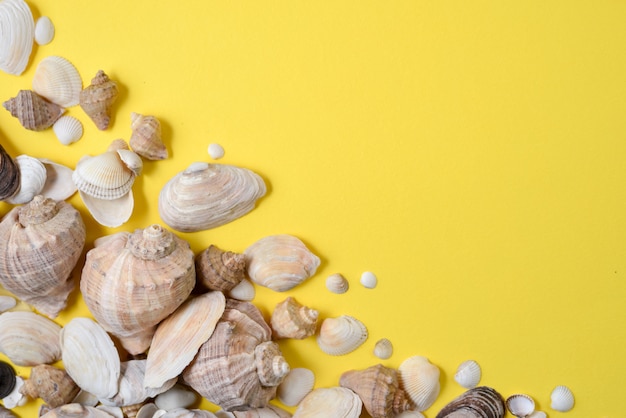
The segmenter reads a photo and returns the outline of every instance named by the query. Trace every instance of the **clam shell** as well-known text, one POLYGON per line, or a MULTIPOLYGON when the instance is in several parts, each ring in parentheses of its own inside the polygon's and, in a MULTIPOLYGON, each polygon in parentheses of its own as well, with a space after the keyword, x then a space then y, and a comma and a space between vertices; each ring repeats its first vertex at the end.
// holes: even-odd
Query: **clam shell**
POLYGON ((436 416, 436 418, 451 418, 455 417, 474 418, 504 418, 506 411, 504 401, 502 397, 497 391, 492 388, 484 386, 480 386, 469 390, 460 395, 445 406, 436 416))
POLYGON ((33 366, 57 362, 61 357, 61 347, 59 343, 59 338, 61 327, 50 319, 32 312, 5 312, 0 315, 0 351, 4 354, 15 364, 19 366, 33 366))
POLYGON ((335 318, 327 318, 322 322, 319 333, 317 337, 317 343, 321 350, 327 354, 332 355, 345 355, 355 350, 367 340, 368 336, 368 332, 366 327, 361 321, 351 316, 343 315, 335 318))
POLYGON ((179 408, 187 408, 194 404, 198 399, 198 395, 187 387, 180 384, 176 384, 166 391, 156 396, 154 401, 156 406, 159 408, 167 411, 179 408))
POLYGON ((401 384, 401 386, 415 405, 415 409, 421 412, 427 409, 434 403, 438 396, 440 391, 440 381, 439 383, 440 372, 439 368, 430 362, 426 357, 420 356, 412 356, 403 361, 398 368, 401 384))
POLYGON ((131 124, 132 134, 129 143, 133 151, 145 158, 152 160, 161 160, 168 158, 168 152, 162 140, 162 133, 160 121, 155 116, 147 115, 143 115, 133 112, 131 115, 131 124))
POLYGON ((17 303, 16 299, 11 296, 5 295, 0 295, 0 313, 3 312, 7 311, 13 308, 17 305, 17 303))
POLYGON ((480 366, 476 361, 472 360, 468 360, 461 363, 458 367, 456 372, 454 376, 455 381, 464 388, 469 389, 476 387, 479 383, 481 378, 481 370, 480 366))
POLYGON ((40 398, 48 405, 53 408, 69 403, 76 397, 80 389, 65 371, 50 365, 42 364, 32 368, 29 378, 25 381, 24 385, 21 389, 21 393, 30 398, 40 398))
POLYGON ((362 410, 362 402, 358 396, 352 390, 341 387, 331 387, 329 388, 318 388, 309 393, 301 402, 294 413, 293 418, 327 418, 332 416, 334 418, 359 418, 362 410))
POLYGON ((364 271, 366 272, 363 272, 360 278, 360 282, 365 288, 372 289, 376 287, 378 281, 377 276, 373 273, 369 271, 364 271))
POLYGON ((236 286, 229 291, 227 293, 229 297, 235 299, 243 301, 252 301, 254 298, 256 293, 256 289, 250 280, 244 279, 236 286))
POLYGON ((248 169, 227 165, 200 163, 194 163, 185 170, 177 174, 165 184, 159 195, 158 208, 162 220, 172 228, 182 232, 194 232, 214 228, 228 223, 243 216, 254 209, 257 200, 266 194, 266 185, 260 176, 248 169))
POLYGON ((292 297, 288 297, 277 305, 272 313, 270 323, 275 338, 284 338, 303 339, 315 334, 319 314, 316 310, 303 305, 298 302, 292 297))
POLYGON ((265 237, 250 245, 244 252, 246 259, 248 275, 253 282, 276 291, 287 291, 298 285, 308 278, 314 275, 320 264, 320 259, 308 249, 302 241, 291 235, 284 234, 265 237))
POLYGON ((46 181, 41 193, 44 197, 59 201, 65 200, 72 196, 77 190, 72 178, 73 170, 68 167, 49 160, 40 158, 39 160, 42 162, 46 170, 46 181))
POLYGON ((561 412, 566 412, 570 410, 574 407, 574 396, 571 390, 567 386, 559 385, 554 388, 550 395, 551 401, 551 409, 561 412))
POLYGON ((40 418, 115 418, 114 416, 103 410, 90 406, 86 406, 76 403, 71 403, 69 404, 63 405, 53 409, 40 416, 40 418))
POLYGON ((9 155, 0 143, 0 200, 4 200, 10 197, 18 190, 20 183, 20 171, 18 166, 14 159, 9 155))
POLYGON ((278 387, 277 392, 277 396, 281 403, 287 406, 295 406, 299 404, 305 396, 309 394, 314 389, 315 381, 315 376, 312 370, 305 368, 293 368, 285 377, 281 384, 278 387))
POLYGON ((35 131, 40 131, 50 127, 60 118, 64 111, 63 107, 48 101, 33 91, 29 90, 20 90, 16 96, 4 102, 3 107, 10 112, 12 116, 16 117, 24 128, 35 131))
POLYGON ((41 46, 49 43, 53 40, 55 33, 55 29, 54 25, 49 17, 45 16, 42 16, 36 20, 35 27, 34 38, 36 43, 41 46))
POLYGON ((342 275, 338 273, 336 273, 327 277, 326 282, 326 288, 333 293, 338 294, 342 294, 347 292, 349 288, 349 283, 347 279, 342 275))
POLYGON ((37 195, 41 194, 42 191, 46 182, 47 174, 46 168, 42 162, 36 158, 25 155, 19 155, 15 160, 20 171, 20 185, 16 193, 5 200, 12 204, 24 204, 29 202, 37 195))
POLYGON ((246 278, 246 274, 245 255, 229 251, 224 251, 211 244, 209 247, 197 255, 195 261, 197 286, 213 290, 217 290, 226 292, 237 286, 240 282, 246 278))
POLYGON ((43 59, 38 65, 33 76, 32 87, 33 91, 49 101, 63 108, 73 107, 79 103, 79 95, 82 89, 82 79, 77 70, 71 62, 64 58, 59 56, 50 56, 43 59))
POLYGON ((229 412, 221 410, 216 412, 215 416, 218 418, 290 418, 292 415, 288 412, 278 407, 273 405, 268 406, 263 408, 256 408, 245 411, 237 411, 229 412))
POLYGON ((68 115, 63 115, 53 125, 53 130, 58 140, 64 145, 69 145, 79 140, 82 136, 84 131, 82 123, 75 117, 68 115))
POLYGON ((91 84, 81 91, 79 95, 79 103, 84 112, 88 115, 95 124, 98 129, 102 130, 106 130, 109 126, 112 114, 112 107, 118 96, 118 88, 116 83, 110 79, 103 70, 99 70, 93 79, 91 80, 91 84))
POLYGON ((505 404, 510 413, 515 416, 519 418, 527 418, 534 412, 535 408, 535 403, 533 399, 529 396, 525 394, 515 394, 510 396, 506 399, 505 404))
POLYGON ((373 352, 375 356, 381 359, 387 359, 391 357, 393 353, 393 344, 389 339, 383 338, 376 342, 374 348, 373 352))
POLYGON ((22 0, 5 0, 0 3, 0 28, 2 28, 2 36, 0 36, 0 70, 13 75, 21 75, 25 70, 29 60, 33 45, 33 41, 35 34, 35 25, 31 11, 27 3, 22 0))

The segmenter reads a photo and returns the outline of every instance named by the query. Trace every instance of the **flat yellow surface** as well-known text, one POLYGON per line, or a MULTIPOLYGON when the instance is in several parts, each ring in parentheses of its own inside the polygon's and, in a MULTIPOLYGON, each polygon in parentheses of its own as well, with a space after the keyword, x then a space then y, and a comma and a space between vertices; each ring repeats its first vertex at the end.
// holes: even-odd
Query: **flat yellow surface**
MULTIPOLYGON (((370 338, 355 353, 335 358, 321 353, 314 338, 279 343, 291 366, 314 369, 318 388, 336 385, 342 371, 382 363, 395 368, 409 356, 424 355, 441 369, 441 394, 425 415, 431 418, 447 403, 465 390, 452 379, 459 363, 474 358, 483 368, 483 383, 506 395, 528 393, 549 417, 623 417, 626 329, 626 3, 615 1, 287 1, 258 2, 29 0, 34 16, 49 15, 58 32, 50 45, 35 47, 27 71, 19 77, 0 73, 2 101, 29 87, 37 64, 45 57, 58 54, 70 60, 80 72, 85 86, 100 68, 119 83, 121 92, 110 130, 99 132, 78 106, 66 111, 84 122, 85 134, 77 144, 62 146, 51 131, 29 132, 0 108, 0 141, 13 156, 25 153, 74 167, 81 155, 102 153, 114 138, 130 139, 130 112, 156 115, 161 121, 170 159, 146 163, 134 187, 136 206, 131 220, 117 229, 105 229, 93 220, 77 194, 69 201, 80 209, 88 228, 87 251, 96 237, 162 223, 157 208, 157 194, 166 181, 195 161, 212 161, 206 147, 214 141, 226 149, 222 162, 252 169, 265 179, 269 191, 252 212, 237 221, 209 231, 181 235, 197 253, 211 244, 239 253, 264 236, 287 232, 302 239, 323 261, 315 276, 286 294, 258 287, 254 302, 268 318, 275 304, 289 295, 319 311, 322 318, 347 314, 361 319, 369 328, 370 338), (550 391, 557 385, 568 385, 577 399, 573 410, 564 414, 550 409, 550 391), (350 291, 340 296, 325 288, 325 277, 338 271, 350 280, 350 291), (394 356, 382 362, 371 353, 375 342, 384 336, 394 342, 394 356), (361 272, 375 271, 380 285, 370 290, 358 284, 361 272)), ((69 308, 56 319, 59 324, 90 314, 79 296, 72 296, 69 308)), ((16 410, 22 417, 34 417, 39 404, 32 402, 16 410)), ((214 411, 216 407, 204 401, 201 406, 214 411)))

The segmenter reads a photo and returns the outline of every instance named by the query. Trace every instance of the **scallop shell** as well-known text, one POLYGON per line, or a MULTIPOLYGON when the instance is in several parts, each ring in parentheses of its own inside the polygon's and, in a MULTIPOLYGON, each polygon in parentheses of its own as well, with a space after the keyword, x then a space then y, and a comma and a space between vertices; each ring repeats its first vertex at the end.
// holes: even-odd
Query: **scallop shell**
POLYGON ((484 386, 480 386, 469 390, 465 392, 446 405, 436 416, 436 418, 451 418, 455 417, 474 418, 503 418, 506 412, 504 400, 500 394, 492 388, 484 386))
POLYGON ((167 411, 179 408, 187 408, 193 405, 198 399, 198 395, 187 387, 180 384, 176 384, 166 391, 156 396, 154 401, 157 407, 167 411))
POLYGON ((456 372, 454 376, 455 381, 464 388, 469 389, 476 387, 479 383, 481 378, 481 370, 480 366, 476 361, 472 360, 468 360, 461 363, 458 367, 456 372))
POLYGON ((34 38, 36 42, 39 46, 49 44, 53 40, 55 33, 55 29, 54 25, 49 17, 45 16, 42 16, 36 20, 35 27, 34 38))
POLYGON ((40 418, 114 418, 114 416, 103 410, 90 406, 86 406, 76 403, 71 403, 69 404, 63 405, 53 409, 40 416, 40 418))
POLYGON ((160 121, 155 116, 147 115, 143 115, 133 112, 131 115, 131 124, 132 134, 129 142, 133 151, 145 158, 152 160, 161 160, 168 158, 168 152, 162 140, 162 133, 160 121))
POLYGON ((567 386, 559 385, 554 388, 550 395, 551 401, 551 408, 557 411, 562 412, 566 412, 570 410, 574 407, 574 397, 572 392, 567 386))
POLYGON ((254 209, 257 200, 266 194, 266 187, 261 177, 247 169, 229 165, 211 164, 199 162, 192 164, 185 170, 177 174, 165 184, 159 195, 158 206, 160 215, 164 222, 174 229, 183 232, 193 232, 210 229, 226 224, 243 216, 254 209))
POLYGON ((99 70, 96 75, 91 81, 91 84, 81 91, 79 95, 79 103, 84 112, 88 115, 95 124, 98 129, 102 130, 106 130, 109 126, 111 119, 113 105, 117 98, 118 94, 118 88, 116 83, 110 79, 103 70, 99 70))
POLYGON ((59 338, 61 327, 49 319, 33 312, 5 312, 0 315, 0 351, 5 355, 15 364, 19 366, 33 366, 57 362, 61 357, 61 348, 59 342, 59 338))
POLYGON ((365 288, 372 289, 376 287, 378 281, 377 276, 373 273, 369 271, 364 271, 366 272, 363 272, 360 278, 360 282, 365 288))
POLYGON ((53 408, 72 402, 80 390, 78 386, 64 370, 46 364, 42 364, 32 368, 29 378, 25 381, 24 385, 21 389, 21 393, 30 398, 40 398, 48 405, 53 408))
POLYGON ((33 157, 26 155, 19 155, 15 160, 20 171, 20 186, 14 195, 6 199, 7 202, 13 204, 24 204, 30 202, 36 195, 41 194, 42 191, 46 182, 47 173, 44 164, 39 160, 33 157))
POLYGON ((16 96, 4 102, 3 107, 10 112, 12 116, 16 117, 24 128, 35 131, 40 131, 50 127, 60 118, 64 111, 63 107, 48 101, 33 91, 29 90, 20 90, 16 96))
POLYGON ((28 63, 32 50, 35 33, 35 25, 31 11, 27 3, 22 0, 4 0, 0 2, 0 28, 2 28, 2 36, 0 36, 0 69, 6 73, 20 76, 24 71, 28 63))
POLYGON ((281 384, 278 387, 277 392, 277 396, 281 403, 287 406, 295 406, 299 404, 306 395, 314 389, 315 381, 315 376, 312 370, 305 368, 293 368, 285 377, 281 384))
POLYGON ((303 339, 315 334, 319 314, 317 310, 310 308, 299 303, 292 297, 288 297, 277 305, 272 313, 270 324, 276 339, 284 338, 303 339))
POLYGON ((72 178, 73 170, 68 167, 49 160, 41 158, 38 160, 42 162, 46 170, 46 181, 41 193, 44 197, 59 201, 65 200, 72 196, 77 190, 72 178))
POLYGON ((293 416, 290 413, 276 406, 272 405, 268 405, 267 407, 261 408, 256 408, 245 411, 238 411, 228 412, 221 410, 216 412, 215 416, 218 418, 289 418, 293 416))
POLYGON ((0 143, 0 200, 4 200, 10 197, 18 190, 20 183, 20 171, 18 166, 14 159, 9 155, 0 143))
POLYGON ((79 73, 72 63, 63 57, 57 56, 50 56, 43 59, 38 65, 33 76, 32 87, 33 91, 49 101, 63 108, 73 107, 79 103, 79 95, 82 89, 82 79, 79 73))
POLYGON ((74 289, 74 279, 71 274, 81 255, 85 243, 86 235, 85 226, 79 212, 70 203, 36 196, 29 204, 13 208, 0 222, 0 282, 6 289, 25 302, 33 305, 41 312, 50 317, 56 317, 66 304, 69 293, 74 289))
POLYGON ((415 405, 415 409, 421 412, 427 409, 434 403, 438 396, 440 391, 440 384, 439 379, 440 375, 440 371, 438 367, 430 362, 426 357, 420 356, 412 356, 403 361, 398 368, 401 384, 401 386, 415 405))
POLYGON ((197 286, 219 291, 226 292, 237 286, 240 282, 246 278, 246 274, 245 255, 229 251, 223 251, 214 245, 210 245, 209 247, 197 255, 195 261, 197 286))
POLYGON ((157 325, 179 307, 189 296, 195 284, 195 270, 192 252, 188 243, 156 223, 144 229, 136 229, 133 233, 123 232, 115 234, 100 242, 87 253, 80 283, 81 292, 87 306, 98 322, 109 332, 119 338, 125 349, 131 354, 143 353, 149 346, 157 325))
POLYGON ((76 118, 72 116, 66 115, 58 119, 53 125, 53 130, 58 140, 64 145, 69 145, 79 140, 82 136, 84 131, 82 123, 76 118))
POLYGON ((374 348, 373 352, 375 356, 381 359, 388 359, 392 356, 393 352, 393 344, 389 339, 383 338, 376 342, 374 348))
POLYGON ((344 276, 339 273, 335 273, 327 277, 326 282, 326 288, 333 293, 338 294, 342 294, 347 292, 349 288, 349 282, 344 276))
POLYGON ((250 245, 244 252, 246 259, 248 275, 253 282, 276 291, 287 291, 298 285, 308 278, 314 275, 320 264, 320 259, 308 249, 302 241, 291 235, 284 234, 265 237, 250 245))
POLYGON ((527 418, 534 412, 535 408, 535 403, 533 399, 529 396, 525 394, 515 394, 510 396, 506 399, 505 404, 510 413, 515 416, 519 418, 527 418))
POLYGON ((368 336, 368 332, 366 327, 361 321, 351 316, 344 315, 334 318, 327 318, 322 322, 317 339, 318 345, 323 352, 330 355, 342 355, 347 354, 355 350, 367 340, 368 336))
POLYGON ((326 418, 330 417, 337 418, 359 418, 362 410, 362 402, 356 393, 349 389, 341 387, 331 387, 329 388, 318 388, 309 393, 301 402, 295 412, 292 418, 326 418))
POLYGON ((229 291, 227 293, 229 297, 235 299, 243 301, 252 301, 254 298, 256 293, 256 289, 250 280, 244 279, 236 286, 229 291))

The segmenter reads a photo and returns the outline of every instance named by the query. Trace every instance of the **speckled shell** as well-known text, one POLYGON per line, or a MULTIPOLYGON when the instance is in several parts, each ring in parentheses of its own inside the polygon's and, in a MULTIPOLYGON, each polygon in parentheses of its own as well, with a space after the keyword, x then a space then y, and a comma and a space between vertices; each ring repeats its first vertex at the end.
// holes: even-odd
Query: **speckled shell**
POLYGON ((461 363, 458 367, 456 372, 454 376, 455 381, 464 388, 469 389, 476 387, 479 383, 481 378, 481 369, 479 365, 476 361, 472 360, 468 360, 461 363))
POLYGON ((330 417, 337 418, 360 418, 363 405, 358 395, 351 390, 343 387, 331 387, 327 388, 318 388, 314 390, 305 397, 299 405, 292 418, 326 418, 330 417))
POLYGON ((40 160, 23 154, 18 156, 15 160, 20 171, 20 185, 16 193, 6 199, 7 202, 13 204, 24 204, 29 202, 37 195, 41 194, 45 184, 46 183, 47 173, 45 166, 40 160))
POLYGON ((438 367, 430 362, 426 357, 420 356, 413 356, 404 360, 400 365, 398 369, 402 388, 415 405, 415 409, 419 411, 423 411, 429 408, 436 400, 440 391, 440 384, 439 379, 440 375, 440 371, 438 367))
POLYGON ((71 62, 64 58, 59 56, 49 56, 40 61, 35 71, 33 78, 32 85, 33 91, 47 100, 60 106, 66 108, 79 104, 79 97, 82 87, 82 80, 80 75, 77 70, 71 62))
POLYGON ((33 91, 29 90, 20 90, 16 96, 4 102, 3 107, 10 112, 12 116, 16 117, 24 128, 35 131, 40 131, 50 127, 60 118, 64 111, 62 107, 48 101, 33 91))
POLYGON ((278 387, 277 396, 281 403, 287 406, 295 406, 299 404, 306 395, 314 389, 315 381, 315 376, 312 370, 305 368, 293 368, 290 371, 278 387))
POLYGON ((22 0, 5 0, 0 2, 0 28, 2 28, 2 35, 0 39, 0 70, 13 75, 21 75, 25 70, 29 60, 32 50, 35 33, 35 26, 33 17, 30 8, 26 2, 22 0))
POLYGON ((197 286, 208 289, 226 292, 237 286, 240 282, 246 278, 246 274, 245 255, 229 251, 224 251, 213 245, 211 245, 195 257, 197 286))
POLYGON ((32 368, 29 377, 25 382, 21 389, 21 393, 31 398, 40 398, 48 405, 53 408, 72 402, 80 390, 80 389, 67 373, 68 372, 50 365, 42 364, 32 368))
POLYGON ((162 133, 160 121, 155 116, 147 115, 143 115, 133 112, 131 115, 131 124, 132 134, 129 141, 130 146, 134 152, 149 160, 162 160, 168 158, 168 151, 162 140, 162 133))
POLYGON ((283 338, 303 339, 315 334, 319 314, 317 310, 310 308, 299 303, 292 297, 288 297, 277 305, 272 313, 270 323, 274 337, 278 339, 283 338))
POLYGON ((503 418, 506 412, 503 398, 497 391, 492 388, 484 386, 480 386, 469 390, 465 392, 446 405, 436 416, 436 418, 451 418, 455 417, 476 418, 503 418))
POLYGON ((32 312, 23 311, 19 312, 7 312, 0 314, 0 351, 5 355, 15 364, 21 366, 33 366, 57 362, 61 357, 61 347, 59 343, 59 338, 61 327, 50 319, 32 312))
POLYGON ((250 303, 229 299, 223 315, 210 338, 202 345, 196 357, 182 374, 184 381, 209 401, 228 411, 242 410, 265 407, 271 399, 275 397, 277 388, 289 371, 289 367, 282 355, 277 344, 271 341, 271 330, 264 320, 258 308, 250 303))
POLYGON ((14 159, 10 156, 0 143, 0 200, 5 200, 14 194, 20 186, 20 171, 18 166, 14 159))
POLYGON ((177 174, 165 184, 159 195, 158 208, 162 220, 172 228, 182 232, 193 232, 210 229, 226 224, 247 214, 255 207, 256 201, 266 194, 266 185, 260 176, 250 170, 230 165, 212 164, 199 162, 192 164, 185 170, 177 174))
POLYGON ((351 316, 343 315, 335 318, 327 318, 322 322, 317 339, 318 345, 323 352, 330 355, 345 355, 355 350, 363 344, 368 339, 368 332, 366 327, 361 321, 351 316))
POLYGON ((159 225, 154 224, 144 229, 137 229, 133 233, 121 232, 96 242, 96 246, 87 253, 80 284, 81 291, 88 308, 101 325, 109 332, 118 337, 126 350, 133 355, 144 352, 149 346, 157 324, 173 312, 188 298, 195 284, 195 270, 192 252, 188 243, 159 225))
POLYGON ((103 70, 99 70, 96 75, 91 81, 91 84, 81 91, 79 95, 79 103, 84 112, 88 115, 95 124, 98 129, 102 130, 106 130, 109 126, 111 118, 113 105, 117 98, 118 94, 118 88, 116 83, 110 79, 103 70))
POLYGON ((74 289, 74 279, 71 275, 72 271, 81 255, 85 243, 86 235, 85 226, 79 212, 69 203, 36 196, 29 204, 13 208, 0 223, 0 281, 4 287, 25 302, 33 305, 41 312, 50 317, 56 317, 61 310, 65 308, 68 295, 74 289))

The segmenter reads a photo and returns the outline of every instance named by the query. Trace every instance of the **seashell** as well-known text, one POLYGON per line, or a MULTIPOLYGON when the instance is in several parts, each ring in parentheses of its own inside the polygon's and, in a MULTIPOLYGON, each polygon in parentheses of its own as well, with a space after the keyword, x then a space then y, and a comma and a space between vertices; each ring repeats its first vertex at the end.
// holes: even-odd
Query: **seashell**
POLYGON ((119 355, 111 339, 102 326, 89 318, 83 317, 75 317, 63 327, 60 337, 63 363, 66 371, 81 389, 94 395, 99 398, 111 398, 117 394, 119 387, 118 383, 121 373, 121 367, 119 355))
POLYGON ((438 396, 440 391, 440 381, 439 383, 440 372, 439 368, 433 364, 426 358, 422 356, 412 356, 403 361, 398 368, 401 386, 415 405, 415 409, 421 412, 427 409, 434 403, 438 396))
POLYGON ((101 403, 101 405, 97 405, 96 407, 99 411, 103 411, 107 413, 111 416, 115 418, 125 418, 122 409, 119 407, 102 405, 101 403))
POLYGON ((369 271, 364 271, 366 272, 363 272, 360 278, 360 282, 365 288, 372 289, 376 287, 377 285, 377 278, 375 274, 369 271))
POLYGON ((545 412, 541 411, 536 411, 534 412, 527 417, 529 418, 547 418, 547 414, 545 412))
POLYGON ((368 337, 368 333, 367 329, 363 323, 354 317, 345 315, 334 318, 327 318, 322 322, 317 339, 318 345, 323 352, 330 355, 345 355, 355 350, 365 342, 368 337))
POLYGON ((116 417, 105 411, 92 406, 86 406, 76 403, 71 403, 57 407, 40 416, 40 418, 114 418, 116 417))
POLYGON ((103 70, 99 70, 96 75, 91 81, 91 84, 81 91, 79 95, 79 103, 84 112, 89 116, 99 130, 106 130, 109 126, 112 113, 112 107, 118 96, 118 88, 116 83, 110 79, 103 70))
POLYGON ((405 411, 397 415, 395 415, 395 418, 425 418, 423 414, 422 413, 418 411, 411 410, 409 411, 405 411))
POLYGON ((42 162, 46 170, 46 181, 41 193, 44 197, 59 201, 65 200, 72 196, 77 190, 72 178, 73 170, 68 167, 46 159, 41 158, 38 160, 42 162))
POLYGON ((20 185, 20 171, 18 166, 14 159, 9 155, 0 143, 0 200, 5 200, 14 194, 18 189, 20 185))
POLYGON ((0 28, 2 28, 2 35, 0 38, 0 69, 6 73, 20 76, 24 71, 28 63, 32 50, 35 33, 35 25, 31 11, 27 3, 22 0, 4 0, 0 2, 0 28))
POLYGON ((6 397, 12 392, 15 387, 16 383, 16 375, 15 371, 11 365, 3 361, 0 361, 0 399, 6 397))
MULTIPOLYGON (((0 295, 0 313, 3 312, 7 311, 13 308, 17 305, 17 303, 16 299, 10 296, 6 295, 0 295)), ((1 395, 0 398, 2 397, 1 395)))
POLYGON ((94 395, 88 392, 81 389, 80 389, 78 394, 77 395, 72 401, 71 403, 77 403, 81 404, 85 406, 95 406, 99 404, 99 402, 98 398, 94 395))
POLYGON ((350 389, 356 393, 360 398, 367 412, 374 418, 391 418, 399 413, 412 408, 411 402, 407 397, 404 391, 400 388, 396 370, 378 364, 362 370, 351 370, 343 373, 340 378, 340 386, 350 389))
POLYGON ((154 401, 156 405, 159 409, 163 409, 167 411, 179 408, 187 408, 194 404, 198 399, 198 395, 194 392, 185 386, 180 384, 173 385, 173 387, 157 396, 154 401))
POLYGON ((53 408, 69 403, 76 397, 80 389, 67 373, 63 370, 47 364, 43 364, 35 366, 31 370, 30 376, 25 382, 21 389, 21 393, 30 398, 40 398, 48 405, 53 408))
POLYGON ((215 290, 202 295, 189 299, 159 324, 154 335, 147 358, 146 376, 142 386, 149 387, 159 387, 167 380, 177 377, 194 358, 202 344, 206 342, 213 332, 217 323, 224 311, 226 302, 223 293, 215 290), (173 346, 178 348, 172 351, 173 346))
POLYGON ((35 23, 34 38, 36 43, 41 46, 49 44, 53 40, 55 33, 55 28, 50 18, 46 16, 40 16, 35 23))
POLYGON ((228 297, 239 300, 244 301, 250 301, 254 299, 256 292, 255 288, 251 281, 244 279, 236 286, 227 292, 228 297))
POLYGON ((318 388, 309 393, 301 402, 293 415, 293 418, 327 418, 332 416, 334 418, 359 418, 362 408, 362 402, 356 393, 349 389, 341 387, 331 387, 329 388, 318 388))
POLYGON ((320 264, 320 259, 307 248, 304 243, 294 236, 284 234, 268 236, 257 241, 244 251, 246 258, 247 269, 248 275, 253 282, 276 291, 284 291, 289 290, 301 283, 308 278, 314 275, 320 264))
POLYGON ((71 274, 82 253, 86 237, 85 227, 79 212, 70 204, 63 201, 57 201, 40 196, 36 196, 30 203, 13 208, 0 222, 0 282, 6 289, 25 302, 34 305, 36 309, 53 319, 66 305, 68 296, 74 287, 74 280, 71 274))
POLYGON ((15 160, 20 171, 20 186, 14 195, 6 199, 6 202, 13 204, 24 204, 30 202, 36 195, 41 194, 45 184, 47 175, 46 169, 42 162, 35 158, 27 155, 19 155, 15 160))
POLYGON ((137 415, 140 409, 145 405, 146 405, 146 402, 141 402, 141 403, 119 407, 119 408, 122 413, 122 418, 137 418, 137 415))
POLYGON ((143 353, 149 346, 157 324, 177 309, 189 296, 195 284, 194 255, 188 243, 159 225, 154 224, 144 229, 137 229, 132 233, 120 232, 99 243, 87 253, 80 283, 80 288, 87 307, 103 328, 120 339, 121 344, 132 355, 143 353))
POLYGON ((229 251, 223 251, 214 245, 210 245, 209 247, 197 255, 195 259, 197 285, 212 290, 217 290, 226 292, 237 286, 240 282, 246 278, 246 274, 245 255, 229 251))
POLYGON ((551 401, 551 408, 557 411, 562 412, 566 412, 572 409, 574 405, 574 397, 572 392, 567 386, 559 385, 554 388, 550 395, 551 401))
POLYGON ((159 409, 154 403, 146 403, 138 410, 135 416, 135 418, 153 418, 159 409))
POLYGON ((215 414, 211 412, 204 410, 196 409, 188 410, 184 408, 178 408, 173 410, 168 411, 161 415, 156 415, 155 413, 155 417, 165 418, 216 418, 215 414))
POLYGON ((64 111, 63 107, 48 101, 33 91, 29 90, 20 90, 16 96, 4 102, 3 107, 10 112, 12 116, 16 117, 24 128, 35 131, 41 131, 50 127, 60 118, 64 111))
POLYGON ((305 396, 309 394, 314 389, 315 379, 314 373, 310 369, 304 368, 293 368, 285 377, 281 384, 277 387, 277 396, 281 403, 287 406, 295 406, 299 404, 305 396))
POLYGON ((50 56, 43 59, 36 68, 32 83, 32 90, 36 93, 50 102, 64 108, 72 107, 79 103, 79 96, 82 89, 82 79, 79 73, 72 63, 63 57, 57 56, 50 56))
POLYGON ((0 406, 0 418, 17 418, 17 416, 12 413, 12 411, 2 406, 0 406))
POLYGON ((497 391, 492 388, 484 386, 479 386, 468 390, 446 405, 436 416, 436 418, 451 418, 455 417, 476 418, 503 418, 506 412, 503 398, 497 391))
POLYGON ((229 412, 221 410, 216 412, 215 416, 218 418, 291 418, 292 416, 290 413, 276 406, 272 405, 268 405, 267 407, 261 408, 256 408, 245 411, 237 411, 229 412))
POLYGON ((510 413, 515 416, 519 418, 527 418, 534 412, 535 408, 535 403, 533 399, 529 396, 525 394, 516 394, 510 396, 506 399, 505 404, 510 413))
POLYGON ((32 366, 57 362, 61 357, 61 348, 58 340, 61 327, 50 319, 32 312, 5 312, 0 315, 0 351, 4 354, 15 364, 19 366, 32 366))
POLYGON ((276 394, 277 387, 289 371, 289 367, 282 355, 277 344, 271 341, 271 331, 258 308, 250 303, 229 299, 226 304, 226 308, 212 335, 200 348, 197 355, 182 374, 183 381, 209 401, 228 411, 265 407, 276 394), (237 375, 237 379, 230 378, 237 375))
POLYGON ((5 408, 12 409, 18 406, 23 406, 29 399, 21 393, 21 389, 24 384, 24 379, 19 376, 16 376, 15 381, 15 385, 11 393, 2 399, 3 404, 5 408))
POLYGON ((476 361, 472 360, 468 360, 461 363, 458 367, 456 372, 454 376, 455 381, 464 388, 469 389, 476 387, 479 383, 481 378, 481 369, 479 365, 476 361))
POLYGON ((207 151, 211 158, 216 159, 216 160, 221 158, 225 155, 225 151, 223 147, 219 144, 215 143, 211 143, 208 147, 207 151))
POLYGON ((183 232, 193 232, 210 229, 226 224, 243 216, 254 209, 257 200, 266 194, 266 186, 261 177, 250 170, 234 166, 198 162, 192 164, 185 170, 177 174, 165 184, 159 195, 158 206, 160 215, 164 222, 174 229, 183 232))
POLYGON ((315 334, 317 324, 317 320, 319 315, 318 311, 298 303, 293 297, 288 297, 277 305, 272 313, 270 325, 274 333, 274 337, 279 339, 284 338, 303 339, 315 334))
POLYGON ((327 277, 326 282, 326 288, 333 293, 338 294, 342 294, 347 292, 349 288, 349 283, 347 279, 342 275, 338 273, 336 273, 327 277))
POLYGON ((150 160, 161 160, 168 158, 168 152, 162 140, 161 123, 156 117, 143 115, 133 112, 131 114, 131 124, 132 134, 129 143, 133 151, 142 156, 150 160))
POLYGON ((79 140, 82 136, 84 131, 82 123, 75 117, 68 115, 63 115, 52 126, 54 132, 58 140, 64 145, 69 145, 79 140))
POLYGON ((388 359, 392 356, 393 352, 393 346, 390 340, 385 338, 382 338, 376 342, 374 348, 373 352, 375 356, 381 359, 388 359))

